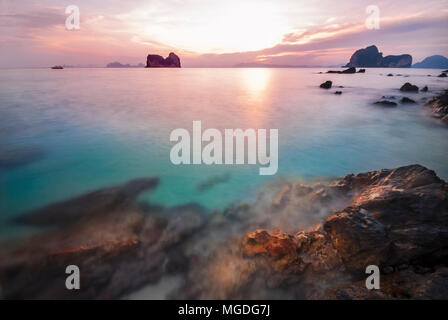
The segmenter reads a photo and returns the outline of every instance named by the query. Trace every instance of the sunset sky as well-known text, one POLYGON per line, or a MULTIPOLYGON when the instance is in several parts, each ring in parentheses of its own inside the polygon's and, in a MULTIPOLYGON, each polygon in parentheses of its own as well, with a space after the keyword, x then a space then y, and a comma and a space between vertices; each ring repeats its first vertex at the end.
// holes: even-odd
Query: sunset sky
POLYGON ((102 66, 113 61, 133 64, 144 63, 147 53, 166 55, 172 50, 181 57, 183 66, 226 67, 249 62, 289 65, 336 65, 347 62, 354 50, 374 44, 386 55, 408 53, 412 54, 415 63, 430 55, 439 54, 448 56, 448 0, 414 0, 376 1, 351 0, 345 1, 323 0, 219 0, 106 0, 0 0, 0 68, 19 67, 43 67, 57 64, 102 66), (68 31, 65 27, 65 7, 76 4, 80 10, 80 30, 68 31), (368 16, 366 9, 368 5, 377 5, 380 10, 380 30, 368 30, 364 22, 368 16))

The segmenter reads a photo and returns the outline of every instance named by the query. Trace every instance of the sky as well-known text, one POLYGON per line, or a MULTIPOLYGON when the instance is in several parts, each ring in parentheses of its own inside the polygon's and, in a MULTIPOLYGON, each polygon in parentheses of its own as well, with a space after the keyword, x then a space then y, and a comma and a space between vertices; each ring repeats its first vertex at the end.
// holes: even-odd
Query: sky
POLYGON ((302 66, 329 66, 346 64, 354 50, 375 44, 384 55, 408 53, 412 55, 414 63, 434 54, 448 56, 448 0, 396 0, 392 1, 360 0, 190 0, 38 0, 0 0, 0 68, 29 67, 45 67, 58 64, 88 66, 103 66, 112 61, 132 64, 145 63, 147 53, 165 55, 172 51, 178 54, 184 67, 230 67, 243 63, 253 63, 302 66), (66 8, 71 5, 79 7, 80 17, 79 30, 66 30, 66 8), (366 12, 369 5, 375 5, 379 11, 377 29, 367 28, 366 19, 372 19, 372 11, 366 12))

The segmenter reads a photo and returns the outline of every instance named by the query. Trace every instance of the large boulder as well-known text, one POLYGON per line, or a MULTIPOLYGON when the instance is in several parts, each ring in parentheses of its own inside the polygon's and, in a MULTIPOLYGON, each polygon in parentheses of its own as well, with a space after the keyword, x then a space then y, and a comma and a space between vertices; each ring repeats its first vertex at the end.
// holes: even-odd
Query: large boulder
POLYGON ((148 68, 161 67, 171 67, 180 68, 181 66, 180 59, 177 55, 172 52, 171 52, 166 59, 159 55, 151 55, 151 54, 147 56, 147 62, 146 67, 148 68))

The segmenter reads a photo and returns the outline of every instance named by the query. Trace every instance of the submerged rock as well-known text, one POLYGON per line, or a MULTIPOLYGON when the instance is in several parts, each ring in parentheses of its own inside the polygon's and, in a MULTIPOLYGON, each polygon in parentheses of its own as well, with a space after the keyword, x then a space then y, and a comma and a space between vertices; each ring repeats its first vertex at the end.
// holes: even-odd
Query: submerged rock
POLYGON ((32 163, 39 160, 44 157, 44 152, 42 149, 35 147, 8 147, 4 146, 4 147, 0 145, 0 168, 13 168, 32 163))
POLYGON ((414 85, 410 84, 412 83, 406 82, 400 89, 400 91, 409 92, 418 92, 419 89, 418 86, 414 85))
POLYGON ((110 187, 94 191, 75 197, 75 198, 54 203, 39 209, 24 214, 13 220, 17 223, 36 226, 60 226, 67 225, 77 220, 84 218, 89 218, 95 215, 119 210, 123 208, 127 208, 133 204, 140 193, 146 190, 155 188, 158 184, 159 178, 143 178, 132 180, 122 186, 110 187))
POLYGON ((381 100, 379 101, 378 101, 373 104, 378 105, 379 105, 387 107, 393 107, 397 106, 397 103, 392 101, 386 100, 381 100))
POLYGON ((332 81, 327 81, 323 83, 320 85, 320 88, 326 89, 330 89, 332 86, 332 81))
MULTIPOLYGON (((7 251, 0 250, 0 279, 3 297, 7 299, 107 299, 118 298, 146 284, 157 281, 165 274, 179 271, 178 266, 187 264, 182 246, 187 238, 192 236, 204 225, 203 210, 200 206, 191 205, 169 208, 142 206, 135 203, 137 194, 156 183, 157 179, 138 179, 119 187, 106 188, 89 194, 87 201, 85 196, 57 205, 63 210, 59 213, 62 217, 68 212, 66 207, 73 206, 72 210, 80 213, 70 215, 70 224, 63 223, 57 228, 52 228, 7 251), (81 271, 81 290, 67 290, 64 285, 66 276, 65 269, 69 265, 77 265, 81 271)), ((48 215, 58 214, 54 206, 45 216, 37 214, 36 221, 54 223, 53 219, 48 220, 48 215)))
POLYGON ((403 104, 414 104, 417 102, 415 101, 414 100, 407 97, 404 97, 399 101, 403 104))

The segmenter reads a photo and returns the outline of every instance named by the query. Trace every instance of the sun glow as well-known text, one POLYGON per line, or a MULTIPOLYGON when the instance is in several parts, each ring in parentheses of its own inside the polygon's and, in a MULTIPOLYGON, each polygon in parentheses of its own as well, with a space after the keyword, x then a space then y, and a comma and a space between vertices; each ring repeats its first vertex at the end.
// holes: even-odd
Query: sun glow
POLYGON ((249 2, 251 3, 226 2, 219 5, 207 8, 207 13, 197 17, 195 12, 190 12, 187 18, 179 19, 175 15, 169 23, 148 23, 144 28, 144 36, 164 43, 170 46, 196 52, 219 53, 257 50, 272 46, 280 42, 284 34, 289 31, 276 3, 249 2))

